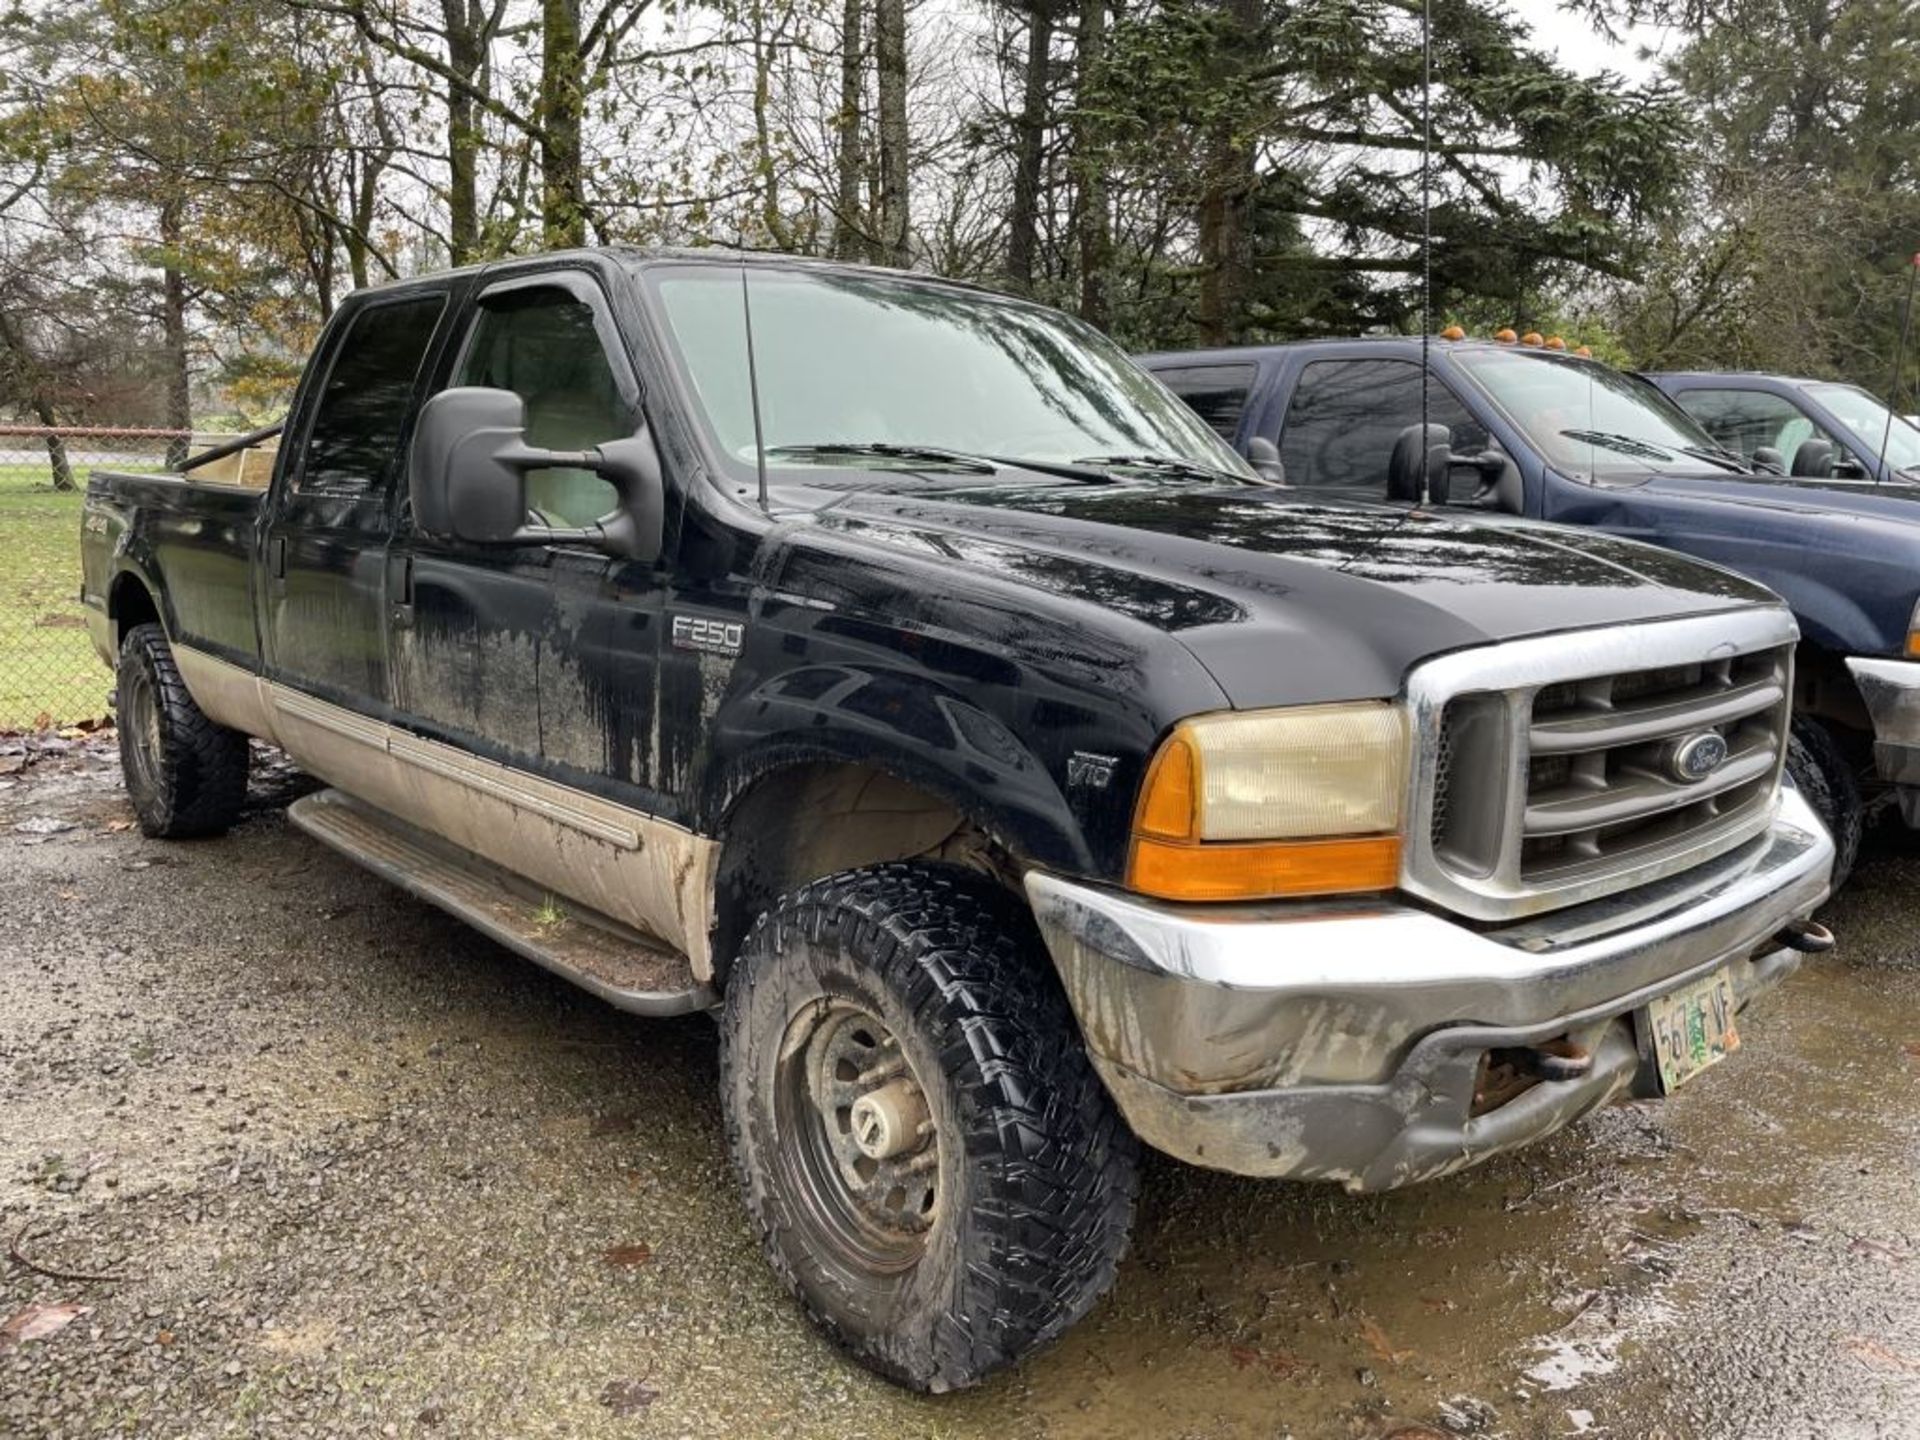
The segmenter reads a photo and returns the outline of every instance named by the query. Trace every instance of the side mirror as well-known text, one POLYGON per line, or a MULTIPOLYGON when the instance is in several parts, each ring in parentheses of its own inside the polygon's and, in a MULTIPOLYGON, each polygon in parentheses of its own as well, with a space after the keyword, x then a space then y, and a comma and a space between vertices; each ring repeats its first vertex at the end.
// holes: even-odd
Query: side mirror
POLYGON ((1841 455, 1835 460, 1832 473, 1836 476, 1851 479, 1868 479, 1868 468, 1850 455, 1841 455))
POLYGON ((1285 469, 1278 449, 1273 441, 1263 436, 1256 436, 1248 441, 1246 457, 1256 473, 1273 484, 1282 485, 1287 484, 1285 469))
POLYGON ((421 407, 409 456, 409 483, 414 524, 424 534, 483 544, 585 543, 622 557, 649 563, 657 559, 662 545, 664 494, 657 451, 646 432, 581 452, 543 450, 525 444, 524 402, 513 392, 482 387, 455 387, 432 397, 421 407), (619 508, 592 525, 572 530, 528 523, 526 472, 555 467, 588 469, 604 477, 622 497, 619 508))
POLYGON ((1829 478, 1834 472, 1834 447, 1831 442, 1818 438, 1808 438, 1802 442, 1796 450, 1791 464, 1791 476, 1798 478, 1829 478))
POLYGON ((1750 457, 1756 468, 1762 471, 1778 475, 1786 475, 1787 465, 1783 453, 1775 447, 1761 446, 1755 448, 1750 457))
MULTIPOLYGON (((1456 504, 1521 513, 1520 479, 1507 457, 1493 448, 1475 454, 1455 453, 1450 447, 1451 433, 1447 425, 1429 424, 1425 438, 1426 492, 1433 504, 1456 504)), ((1422 495, 1421 426, 1411 425, 1398 433, 1389 464, 1389 500, 1416 504, 1422 495)))
POLYGON ((1425 494, 1441 504, 1447 501, 1446 469, 1451 433, 1447 425, 1427 424, 1424 437, 1421 425, 1413 424, 1398 432, 1389 458, 1387 496, 1391 502, 1418 503, 1425 494))

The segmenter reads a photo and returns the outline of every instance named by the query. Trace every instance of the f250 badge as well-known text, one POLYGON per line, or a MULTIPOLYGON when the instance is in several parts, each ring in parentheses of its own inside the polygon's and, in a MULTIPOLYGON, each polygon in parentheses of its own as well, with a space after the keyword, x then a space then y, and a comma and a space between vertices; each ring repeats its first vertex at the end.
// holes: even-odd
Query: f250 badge
POLYGON ((677 614, 671 621, 671 644, 675 648, 736 657, 743 647, 744 629, 743 623, 677 614))

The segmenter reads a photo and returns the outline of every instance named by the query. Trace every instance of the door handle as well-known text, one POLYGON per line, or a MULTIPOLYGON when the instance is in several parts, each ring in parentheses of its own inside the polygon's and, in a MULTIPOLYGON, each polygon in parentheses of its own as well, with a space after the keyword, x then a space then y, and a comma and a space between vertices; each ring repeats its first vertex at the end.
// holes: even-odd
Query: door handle
POLYGON ((392 625, 396 628, 410 628, 414 619, 414 604, 413 557, 409 555, 390 555, 388 559, 388 589, 392 625))
POLYGON ((288 547, 288 540, 284 535, 270 536, 268 547, 268 561, 270 578, 277 580, 284 580, 286 576, 288 547))

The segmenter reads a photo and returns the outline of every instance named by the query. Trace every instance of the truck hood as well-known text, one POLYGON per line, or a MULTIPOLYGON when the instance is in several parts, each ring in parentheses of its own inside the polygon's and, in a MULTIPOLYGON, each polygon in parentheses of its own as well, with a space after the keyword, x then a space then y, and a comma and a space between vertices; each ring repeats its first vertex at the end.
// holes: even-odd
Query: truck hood
POLYGON ((1411 665, 1445 651, 1543 633, 1732 610, 1775 601, 1769 592, 1733 574, 1672 553, 1586 531, 1521 522, 1482 526, 1440 514, 1380 506, 1335 508, 1289 500, 1281 492, 1126 483, 1063 486, 998 483, 966 487, 862 489, 815 514, 817 525, 935 554, 943 566, 992 575, 1033 590, 1035 607, 1081 602, 1082 624, 1144 625, 1174 636, 1207 668, 1236 707, 1391 696, 1411 665))
POLYGON ((1920 483, 1896 480, 1887 482, 1826 480, 1765 476, 1734 476, 1722 472, 1713 476, 1662 475, 1651 478, 1642 488, 1653 493, 1686 497, 1691 500, 1750 508, 1759 506, 1778 511, 1863 516, 1920 527, 1920 483))

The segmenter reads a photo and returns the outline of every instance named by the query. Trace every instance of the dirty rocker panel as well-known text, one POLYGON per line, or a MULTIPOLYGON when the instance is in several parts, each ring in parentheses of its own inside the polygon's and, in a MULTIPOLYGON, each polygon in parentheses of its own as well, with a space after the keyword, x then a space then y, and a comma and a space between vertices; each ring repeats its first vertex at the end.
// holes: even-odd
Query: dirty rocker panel
POLYGON ((673 946, 688 955, 696 980, 713 977, 709 933, 719 844, 671 822, 480 757, 314 698, 188 646, 174 646, 182 677, 202 710, 219 722, 278 744, 302 767, 348 794, 555 893, 673 946))

